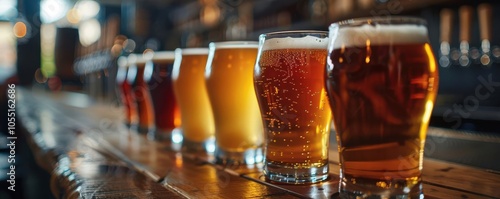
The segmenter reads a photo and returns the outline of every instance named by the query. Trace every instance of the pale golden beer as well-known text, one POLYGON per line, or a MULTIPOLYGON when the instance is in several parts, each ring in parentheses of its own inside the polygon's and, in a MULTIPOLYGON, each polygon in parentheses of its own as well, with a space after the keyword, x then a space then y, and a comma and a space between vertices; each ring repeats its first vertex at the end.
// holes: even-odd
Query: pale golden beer
POLYGON ((215 133, 217 150, 216 151, 216 157, 219 162, 253 164, 263 160, 261 149, 264 136, 262 122, 259 108, 255 93, 253 81, 253 71, 257 54, 258 46, 258 42, 231 41, 233 42, 223 42, 211 43, 209 56, 206 68, 206 80, 207 88, 214 114, 216 132, 215 133))
POLYGON ((188 48, 186 49, 177 49, 175 52, 175 59, 172 74, 172 78, 175 96, 181 111, 181 126, 185 144, 189 149, 190 147, 188 143, 201 144, 213 138, 215 130, 213 115, 205 84, 205 78, 204 73, 208 55, 208 49, 204 48, 188 48))
POLYGON ((335 39, 330 42, 327 72, 327 86, 330 97, 339 146, 341 173, 341 193, 356 196, 365 194, 384 198, 406 196, 417 198, 422 197, 421 184, 421 176, 425 138, 438 86, 438 73, 434 56, 427 39, 427 29, 423 20, 412 18, 395 18, 391 19, 375 18, 342 22, 330 25, 330 37, 335 39))
POLYGON ((266 135, 267 134, 264 171, 267 179, 280 182, 297 184, 304 183, 313 183, 325 180, 328 175, 328 151, 331 117, 331 112, 324 83, 325 79, 325 70, 327 51, 326 47, 328 39, 327 32, 317 31, 291 31, 261 35, 260 40, 259 55, 255 69, 254 76, 255 88, 261 111, 266 135))

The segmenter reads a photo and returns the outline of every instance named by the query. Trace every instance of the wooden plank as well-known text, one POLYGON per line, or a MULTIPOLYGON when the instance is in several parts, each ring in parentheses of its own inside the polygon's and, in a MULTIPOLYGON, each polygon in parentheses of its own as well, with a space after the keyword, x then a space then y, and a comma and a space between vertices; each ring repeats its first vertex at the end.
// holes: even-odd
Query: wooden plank
POLYGON ((165 186, 175 189, 179 192, 191 198, 261 198, 274 197, 295 198, 298 196, 295 196, 286 191, 274 187, 268 186, 237 176, 231 174, 222 170, 219 170, 210 165, 205 165, 195 166, 191 163, 184 163, 178 167, 173 168, 165 178, 163 182, 165 186))
POLYGON ((467 193, 462 191, 445 188, 441 186, 437 186, 424 183, 423 186, 424 194, 426 199, 435 199, 433 198, 440 199, 457 198, 461 198, 466 199, 464 198, 479 199, 490 199, 493 197, 490 197, 473 193, 467 193))
POLYGON ((497 173, 493 173, 480 169, 432 159, 425 158, 423 166, 423 181, 429 184, 436 185, 455 190, 460 190, 471 193, 479 193, 482 195, 489 197, 500 198, 500 175, 497 173))
MULTIPOLYGON (((424 158, 422 178, 423 182, 426 186, 432 187, 436 190, 430 192, 428 196, 435 196, 438 198, 444 194, 432 195, 439 192, 447 194, 471 196, 469 198, 481 197, 500 198, 500 174, 486 171, 481 169, 428 158, 424 158)), ((338 175, 340 174, 340 168, 337 163, 339 155, 337 150, 329 150, 330 168, 330 173, 338 175)), ((427 192, 424 187, 424 192, 427 192)))
MULTIPOLYGON (((328 182, 312 185, 288 185, 266 182, 262 175, 262 164, 251 167, 240 165, 215 165, 211 163, 213 157, 205 155, 182 153, 170 150, 168 144, 150 141, 143 135, 139 135, 122 128, 120 117, 114 108, 102 106, 92 106, 88 108, 68 107, 47 98, 39 99, 34 98, 27 100, 38 115, 27 110, 30 120, 45 118, 41 123, 51 123, 51 125, 44 124, 43 131, 36 139, 45 139, 49 137, 64 151, 83 150, 82 154, 88 153, 83 148, 75 149, 73 144, 65 145, 66 141, 71 140, 78 145, 84 144, 101 153, 106 161, 98 158, 78 159, 79 155, 69 153, 75 162, 85 160, 85 164, 75 164, 71 168, 79 170, 79 175, 86 176, 84 171, 88 172, 92 171, 90 166, 83 169, 82 165, 91 165, 108 164, 112 160, 117 161, 129 171, 119 172, 109 181, 119 185, 97 190, 96 194, 109 194, 109 198, 130 197, 154 197, 156 194, 148 195, 148 191, 174 195, 171 197, 214 198, 265 198, 269 197, 290 198, 299 197, 328 198, 338 191, 338 179, 339 171, 337 146, 332 144, 329 155, 330 161, 330 178, 328 182), (132 173, 132 181, 118 181, 123 173, 132 173), (127 191, 119 188, 129 186, 134 180, 145 181, 138 184, 131 184, 127 191), (47 120, 47 114, 40 116, 40 112, 48 112, 50 116, 47 120), (168 189, 157 189, 157 185, 168 189)), ((500 189, 500 174, 480 169, 442 161, 425 158, 423 172, 424 194, 429 198, 500 198, 500 194, 495 191, 500 189)), ((87 176, 83 179, 89 183, 89 187, 98 187, 101 182, 99 178, 105 175, 97 171, 97 175, 87 176)), ((37 129, 32 126, 40 125, 40 121, 31 121, 28 129, 37 129)), ((32 144, 40 144, 33 139, 32 144)))

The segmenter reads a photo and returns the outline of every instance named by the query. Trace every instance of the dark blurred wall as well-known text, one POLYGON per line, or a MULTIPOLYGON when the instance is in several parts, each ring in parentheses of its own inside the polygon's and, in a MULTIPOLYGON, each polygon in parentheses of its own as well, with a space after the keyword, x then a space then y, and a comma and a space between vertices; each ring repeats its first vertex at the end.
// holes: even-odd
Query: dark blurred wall
POLYGON ((36 70, 40 68, 41 62, 41 55, 40 24, 40 0, 18 0, 18 10, 22 15, 24 19, 27 26, 27 36, 22 39, 23 40, 18 40, 17 51, 17 72, 20 84, 23 85, 31 85, 33 81, 36 70))

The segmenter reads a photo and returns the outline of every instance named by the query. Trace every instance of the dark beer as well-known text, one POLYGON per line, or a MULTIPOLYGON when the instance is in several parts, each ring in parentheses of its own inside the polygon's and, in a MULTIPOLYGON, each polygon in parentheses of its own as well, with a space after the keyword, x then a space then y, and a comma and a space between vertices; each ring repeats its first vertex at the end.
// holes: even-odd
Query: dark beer
POLYGON ((400 27, 388 25, 380 25, 377 29, 367 33, 363 28, 369 29, 373 27, 360 27, 347 29, 341 37, 342 28, 336 41, 332 41, 333 50, 329 53, 327 71, 327 87, 332 108, 339 146, 341 173, 343 184, 349 189, 353 187, 364 187, 372 193, 382 190, 394 189, 401 191, 390 194, 404 194, 406 188, 407 194, 414 185, 419 183, 421 174, 425 139, 430 117, 437 91, 438 77, 434 56, 430 46, 427 42, 427 31, 425 27, 414 25, 407 27, 400 27))
POLYGON ((142 55, 138 55, 135 64, 137 68, 137 73, 132 85, 137 105, 139 120, 138 129, 139 133, 151 133, 155 128, 154 120, 155 122, 153 105, 147 82, 144 78, 144 74, 147 62, 142 57, 142 55))
POLYGON ((173 89, 172 76, 172 71, 174 59, 174 52, 155 52, 152 62, 153 62, 153 71, 151 76, 149 79, 148 84, 154 107, 154 113, 156 129, 155 138, 162 138, 169 135, 173 129, 180 127, 181 124, 180 111, 176 101, 173 89))

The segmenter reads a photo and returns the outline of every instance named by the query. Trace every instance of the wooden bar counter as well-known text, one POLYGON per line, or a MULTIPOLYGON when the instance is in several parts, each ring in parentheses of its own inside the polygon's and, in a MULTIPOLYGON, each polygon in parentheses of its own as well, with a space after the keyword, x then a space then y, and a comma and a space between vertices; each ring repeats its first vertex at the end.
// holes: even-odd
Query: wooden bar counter
MULTIPOLYGON (((71 93, 63 93, 51 94, 23 89, 18 89, 18 98, 17 113, 19 122, 27 136, 31 149, 35 155, 38 164, 51 174, 51 191, 58 198, 336 198, 338 190, 339 171, 338 158, 334 136, 330 147, 330 176, 328 181, 312 185, 285 185, 266 182, 262 175, 261 165, 252 166, 238 165, 221 166, 213 164, 211 155, 179 152, 177 144, 165 143, 148 140, 146 136, 128 130, 122 123, 122 113, 120 108, 92 102, 86 95, 71 93)), ((483 136, 436 128, 430 128, 426 146, 426 156, 424 160, 423 182, 425 198, 500 198, 500 172, 495 169, 469 166, 430 158, 427 152, 438 154, 447 148, 439 147, 448 140, 478 142, 480 146, 488 147, 490 154, 498 154, 500 150, 500 138, 483 136)), ((477 149, 474 155, 478 155, 484 149, 477 149)), ((451 146, 447 150, 456 150, 451 146)), ((493 163, 499 161, 491 159, 493 163)))

